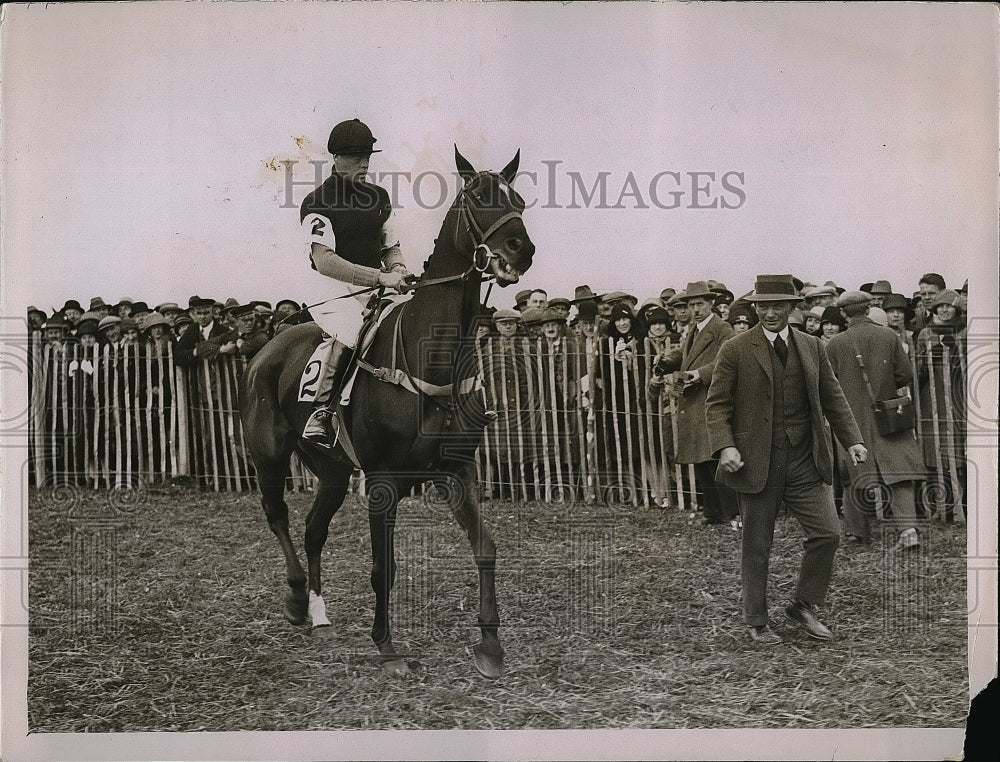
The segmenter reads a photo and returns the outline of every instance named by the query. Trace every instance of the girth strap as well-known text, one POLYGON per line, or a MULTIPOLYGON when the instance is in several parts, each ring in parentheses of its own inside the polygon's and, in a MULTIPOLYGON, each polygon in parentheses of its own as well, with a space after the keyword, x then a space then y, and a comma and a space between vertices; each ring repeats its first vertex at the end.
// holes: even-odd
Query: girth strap
MULTIPOLYGON (((411 376, 401 369, 396 369, 374 366, 363 360, 358 360, 358 367, 374 376, 377 380, 398 385, 412 393, 426 395, 432 397, 449 397, 456 392, 456 384, 439 385, 431 384, 418 378, 411 376)), ((457 395, 467 395, 475 390, 477 381, 476 377, 470 377, 465 379, 457 386, 457 395)))

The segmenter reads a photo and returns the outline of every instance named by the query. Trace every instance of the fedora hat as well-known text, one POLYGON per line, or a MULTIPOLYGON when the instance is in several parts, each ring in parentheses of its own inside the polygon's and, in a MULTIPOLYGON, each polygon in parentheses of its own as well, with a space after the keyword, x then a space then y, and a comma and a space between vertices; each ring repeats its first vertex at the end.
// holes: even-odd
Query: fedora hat
POLYGON ((598 313, 598 306, 596 302, 591 300, 587 300, 580 302, 577 306, 577 320, 588 322, 592 322, 595 320, 598 313))
POLYGON ((715 302, 717 304, 723 303, 730 304, 734 301, 735 296, 731 291, 727 289, 724 283, 709 279, 707 283, 709 290, 716 295, 715 302))
POLYGON ((82 313, 85 311, 78 301, 74 299, 71 299, 66 301, 60 312, 64 314, 67 309, 74 309, 82 313))
POLYGON ((101 297, 93 297, 90 301, 90 305, 89 309, 92 311, 102 308, 106 308, 110 309, 110 306, 105 303, 101 297))
POLYGON ((233 297, 231 297, 226 299, 223 306, 223 313, 230 313, 237 308, 241 306, 239 301, 233 297))
POLYGON ((615 290, 601 295, 600 300, 605 303, 615 303, 628 299, 629 295, 624 292, 619 290, 615 290))
POLYGON ((792 275, 758 275, 755 283, 754 290, 746 299, 752 302, 787 301, 797 302, 801 300, 792 275))
POLYGON ((215 303, 213 299, 201 297, 197 295, 193 295, 189 300, 189 309, 194 309, 208 307, 212 307, 215 303))
POLYGON ((824 286, 832 287, 838 295, 844 292, 845 290, 844 288, 839 286, 832 280, 829 280, 824 283, 824 286))
POLYGON ((860 286, 859 290, 874 295, 888 295, 892 293, 892 288, 890 284, 887 280, 878 280, 872 283, 865 283, 860 286))
POLYGON ((589 300, 594 300, 600 298, 591 289, 589 285, 580 285, 575 288, 574 297, 571 301, 574 304, 589 300))
POLYGON ((696 298, 705 298, 714 303, 716 294, 711 291, 706 281, 697 281, 693 282, 689 282, 687 286, 684 290, 684 300, 687 301, 696 298))

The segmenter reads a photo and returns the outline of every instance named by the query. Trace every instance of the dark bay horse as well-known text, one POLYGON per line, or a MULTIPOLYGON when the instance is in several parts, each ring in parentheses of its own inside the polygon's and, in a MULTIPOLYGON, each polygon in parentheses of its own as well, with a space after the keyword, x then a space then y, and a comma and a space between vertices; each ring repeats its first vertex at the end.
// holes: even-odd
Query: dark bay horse
MULTIPOLYGON (((521 218, 525 203, 509 185, 517 170, 519 154, 500 172, 477 172, 456 148, 456 165, 465 183, 448 212, 413 296, 386 318, 364 360, 376 368, 392 368, 422 389, 418 394, 368 371, 359 371, 341 424, 349 435, 366 478, 372 557, 371 581, 376 599, 372 637, 386 671, 405 674, 409 667, 393 646, 388 602, 395 579, 394 527, 398 501, 416 485, 431 480, 469 538, 479 577, 481 642, 472 649, 475 666, 488 678, 502 675, 503 651, 498 637, 499 615, 495 591, 495 541, 481 518, 473 453, 483 436, 482 392, 470 392, 476 371, 472 329, 479 310, 481 282, 492 276, 502 287, 515 282, 530 266, 535 251, 521 218)), ((245 438, 254 462, 266 517, 284 552, 289 590, 283 613, 293 625, 311 618, 313 628, 328 626, 322 594, 320 561, 330 522, 346 496, 353 466, 339 449, 322 452, 299 441, 312 404, 296 400, 303 369, 323 335, 314 322, 281 331, 253 358, 243 377, 240 406, 245 438), (296 451, 320 482, 304 529, 309 584, 290 536, 284 490, 291 454, 296 451)))

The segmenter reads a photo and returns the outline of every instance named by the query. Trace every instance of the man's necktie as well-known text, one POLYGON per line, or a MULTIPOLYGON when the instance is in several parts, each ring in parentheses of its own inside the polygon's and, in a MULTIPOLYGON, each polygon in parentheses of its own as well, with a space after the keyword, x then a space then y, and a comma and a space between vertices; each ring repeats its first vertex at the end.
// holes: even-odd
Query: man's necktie
POLYGON ((689 332, 688 338, 687 349, 690 350, 694 343, 698 332, 698 326, 695 324, 689 332))
POLYGON ((788 352, 787 346, 785 342, 779 334, 775 339, 773 345, 777 355, 783 366, 785 366, 787 362, 788 352))

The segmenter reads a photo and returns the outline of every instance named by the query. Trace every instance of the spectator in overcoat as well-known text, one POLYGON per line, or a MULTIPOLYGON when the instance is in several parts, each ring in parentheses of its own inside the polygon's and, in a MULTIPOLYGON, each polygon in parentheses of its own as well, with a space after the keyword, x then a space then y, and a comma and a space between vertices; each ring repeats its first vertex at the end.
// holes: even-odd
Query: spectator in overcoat
POLYGON ((630 306, 620 301, 613 306, 609 316, 609 323, 602 332, 595 361, 594 380, 592 399, 597 415, 597 429, 598 451, 604 459, 601 465, 603 485, 607 495, 629 499, 631 494, 641 485, 641 432, 645 395, 646 358, 641 352, 644 335, 642 325, 630 306))
POLYGON ((177 342, 175 361, 179 366, 191 366, 201 359, 216 360, 220 353, 231 353, 235 351, 235 341, 229 330, 219 321, 214 318, 214 308, 215 302, 211 299, 194 296, 189 300, 189 310, 196 325, 184 333, 177 342), (232 347, 227 346, 231 343, 232 347))
POLYGON ((954 520, 954 506, 967 504, 964 486, 966 474, 966 346, 966 320, 961 308, 961 297, 954 291, 947 289, 939 292, 930 303, 931 320, 921 331, 916 341, 919 408, 921 412, 921 438, 925 466, 929 469, 924 504, 944 505, 945 520, 954 520))
POLYGON ((832 338, 825 346, 832 366, 870 453, 865 463, 855 466, 839 457, 844 489, 844 528, 847 539, 866 542, 870 539, 870 521, 876 514, 875 499, 887 498, 886 508, 892 514, 892 525, 899 536, 895 549, 919 548, 916 513, 916 492, 924 474, 921 452, 913 429, 883 435, 877 428, 872 406, 874 401, 897 398, 912 380, 911 366, 895 331, 875 324, 867 315, 872 298, 864 292, 856 291, 840 295, 837 304, 847 318, 847 329, 832 338))
POLYGON ((710 443, 705 415, 705 402, 712 379, 717 353, 724 342, 734 335, 732 327, 713 312, 714 297, 704 280, 688 284, 683 294, 692 318, 691 328, 682 343, 655 364, 652 382, 668 373, 672 374, 673 387, 679 395, 677 402, 677 428, 678 434, 675 462, 694 465, 696 481, 701 494, 705 523, 711 525, 720 524, 734 519, 738 514, 736 496, 729 488, 715 481, 718 462, 710 443))
POLYGON ((249 360, 267 343, 269 337, 253 304, 237 306, 232 311, 232 315, 235 321, 236 331, 236 354, 249 360))

